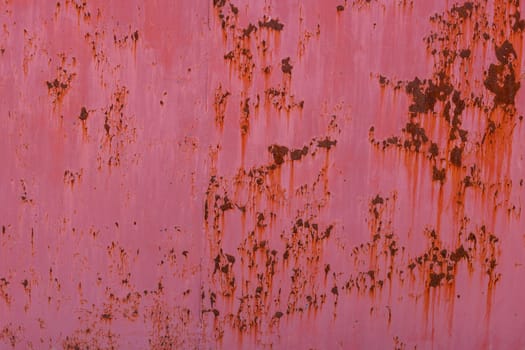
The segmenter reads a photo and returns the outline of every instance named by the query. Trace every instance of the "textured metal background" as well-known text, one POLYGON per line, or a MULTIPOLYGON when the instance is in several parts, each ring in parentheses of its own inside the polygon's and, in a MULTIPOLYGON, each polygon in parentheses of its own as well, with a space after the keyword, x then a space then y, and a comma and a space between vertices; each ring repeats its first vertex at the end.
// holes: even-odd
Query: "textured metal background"
POLYGON ((522 69, 524 20, 519 0, 442 1, 376 0, 300 1, 196 0, 192 1, 0 0, 0 349, 55 349, 298 348, 303 349, 487 349, 525 348, 525 307, 525 237, 522 204, 525 194, 522 69))

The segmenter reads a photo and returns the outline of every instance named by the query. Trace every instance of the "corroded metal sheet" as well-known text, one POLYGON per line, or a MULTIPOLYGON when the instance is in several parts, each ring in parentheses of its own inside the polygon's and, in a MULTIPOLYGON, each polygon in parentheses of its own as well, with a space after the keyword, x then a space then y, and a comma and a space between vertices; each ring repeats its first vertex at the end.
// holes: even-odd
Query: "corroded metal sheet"
POLYGON ((298 1, 197 0, 191 1, 1 0, 0 5, 0 230, 0 349, 150 349, 209 348, 364 349, 524 349, 525 236, 521 202, 525 199, 522 70, 524 22, 520 0, 441 1, 377 0, 298 1))

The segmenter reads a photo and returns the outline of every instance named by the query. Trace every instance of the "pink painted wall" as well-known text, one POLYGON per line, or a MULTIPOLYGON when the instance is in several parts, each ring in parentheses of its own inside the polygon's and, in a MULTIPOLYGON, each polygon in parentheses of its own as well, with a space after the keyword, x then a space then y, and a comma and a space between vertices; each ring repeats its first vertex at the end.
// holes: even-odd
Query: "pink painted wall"
POLYGON ((192 1, 0 0, 0 349, 177 349, 181 348, 386 349, 516 349, 525 347, 525 291, 524 170, 522 62, 524 22, 520 0, 477 0, 472 2, 388 0, 295 1, 199 0, 192 1))

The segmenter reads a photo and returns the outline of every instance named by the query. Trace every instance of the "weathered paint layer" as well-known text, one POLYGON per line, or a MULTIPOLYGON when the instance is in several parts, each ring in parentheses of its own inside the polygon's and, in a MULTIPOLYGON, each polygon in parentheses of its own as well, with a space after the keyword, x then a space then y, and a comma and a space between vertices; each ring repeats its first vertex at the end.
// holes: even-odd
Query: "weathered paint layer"
POLYGON ((525 192, 523 117, 525 102, 522 86, 524 21, 520 0, 439 1, 380 0, 296 1, 198 0, 192 1, 0 0, 0 200, 0 348, 31 349, 173 349, 177 348, 438 349, 524 348, 525 304, 520 301, 525 290, 525 223, 521 213, 525 192))

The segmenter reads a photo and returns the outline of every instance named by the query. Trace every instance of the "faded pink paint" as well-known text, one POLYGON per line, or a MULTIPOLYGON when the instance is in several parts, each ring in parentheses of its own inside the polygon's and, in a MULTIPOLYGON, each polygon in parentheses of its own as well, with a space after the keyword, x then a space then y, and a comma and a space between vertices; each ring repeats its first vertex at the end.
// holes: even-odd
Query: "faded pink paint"
MULTIPOLYGON (((522 88, 514 98, 516 108, 492 107, 494 94, 484 86, 485 72, 498 61, 494 48, 508 38, 516 51, 511 67, 521 81, 523 32, 512 27, 512 16, 521 9, 504 0, 474 1, 473 9, 445 1, 343 1, 167 1, 62 1, 0 0, 0 161, 0 316, 0 348, 129 349, 209 348, 400 349, 495 349, 524 347, 525 306, 523 302, 525 245, 521 213, 524 145, 520 116, 525 106, 522 88), (450 128, 443 117, 445 98, 431 107, 437 114, 416 112, 430 140, 439 146, 437 157, 398 145, 382 147, 382 141, 396 134, 401 141, 411 139, 404 133, 413 101, 405 86, 417 77, 437 80, 436 62, 468 46, 471 56, 455 62, 446 74, 468 104, 459 116, 469 141, 449 138, 450 128), (422 39, 440 27, 429 18, 437 12, 470 36, 477 20, 490 38, 460 39, 433 54, 422 39), (453 155, 454 146, 463 149, 458 165, 453 155), (481 97, 480 108, 469 98, 470 92, 481 97), (445 169, 443 181, 433 170, 445 169), (426 262, 415 261, 429 251, 426 262), (467 190, 466 175, 473 183, 467 190)), ((445 26, 445 35, 452 35, 454 26, 445 26)))

